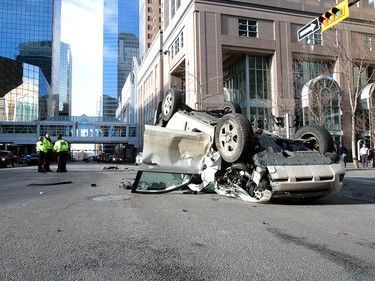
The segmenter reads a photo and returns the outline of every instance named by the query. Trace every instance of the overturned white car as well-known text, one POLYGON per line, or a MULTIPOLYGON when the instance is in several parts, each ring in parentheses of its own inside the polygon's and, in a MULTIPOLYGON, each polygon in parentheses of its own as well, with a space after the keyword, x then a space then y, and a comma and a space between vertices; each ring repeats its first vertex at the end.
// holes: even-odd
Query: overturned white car
POLYGON ((314 199, 336 193, 341 189, 345 171, 344 166, 336 155, 328 152, 333 151, 333 141, 329 132, 321 126, 304 126, 296 134, 295 139, 288 139, 254 128, 246 117, 240 113, 240 108, 236 103, 226 102, 219 110, 209 111, 195 111, 184 104, 180 93, 176 90, 170 89, 156 114, 155 125, 145 125, 143 156, 143 164, 140 168, 132 188, 132 192, 149 193, 160 193, 188 187, 194 192, 207 191, 214 191, 220 194, 253 202, 264 202, 275 199, 314 199))

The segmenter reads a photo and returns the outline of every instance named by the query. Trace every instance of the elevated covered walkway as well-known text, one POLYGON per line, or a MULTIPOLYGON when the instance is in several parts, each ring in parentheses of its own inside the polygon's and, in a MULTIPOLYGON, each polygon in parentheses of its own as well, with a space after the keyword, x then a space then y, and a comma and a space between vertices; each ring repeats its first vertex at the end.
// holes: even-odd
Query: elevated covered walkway
POLYGON ((139 138, 137 124, 129 124, 121 122, 114 118, 89 117, 84 115, 78 117, 68 116, 58 116, 48 120, 32 122, 0 122, 0 143, 4 145, 35 145, 38 137, 47 133, 51 136, 53 142, 56 140, 57 136, 61 134, 65 140, 72 144, 131 144, 138 148, 139 138))

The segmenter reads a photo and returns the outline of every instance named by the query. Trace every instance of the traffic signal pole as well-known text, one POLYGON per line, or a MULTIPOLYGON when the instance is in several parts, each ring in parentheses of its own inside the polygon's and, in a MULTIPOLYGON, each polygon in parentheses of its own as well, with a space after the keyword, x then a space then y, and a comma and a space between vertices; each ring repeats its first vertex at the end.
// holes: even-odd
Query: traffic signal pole
POLYGON ((349 0, 348 5, 350 7, 360 1, 361 0, 349 0))

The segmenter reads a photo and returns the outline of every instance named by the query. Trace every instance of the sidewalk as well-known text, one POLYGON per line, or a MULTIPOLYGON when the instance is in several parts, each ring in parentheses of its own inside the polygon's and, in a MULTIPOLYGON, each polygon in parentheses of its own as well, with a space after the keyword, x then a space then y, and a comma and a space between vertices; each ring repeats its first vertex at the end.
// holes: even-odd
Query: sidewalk
POLYGON ((370 162, 368 168, 363 168, 361 163, 359 162, 358 164, 359 168, 355 168, 353 162, 347 162, 346 166, 346 170, 369 170, 374 169, 375 171, 375 169, 372 165, 372 160, 371 163, 370 162))

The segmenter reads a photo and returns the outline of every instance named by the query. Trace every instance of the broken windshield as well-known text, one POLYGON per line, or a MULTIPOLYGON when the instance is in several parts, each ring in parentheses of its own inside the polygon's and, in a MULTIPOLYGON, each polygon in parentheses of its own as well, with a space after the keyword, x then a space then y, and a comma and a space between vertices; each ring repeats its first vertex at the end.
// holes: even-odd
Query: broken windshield
POLYGON ((152 193, 157 193, 166 192, 179 189, 185 186, 191 181, 192 175, 188 174, 180 173, 154 172, 146 171, 138 171, 136 179, 133 186, 133 191, 137 192, 152 193))

